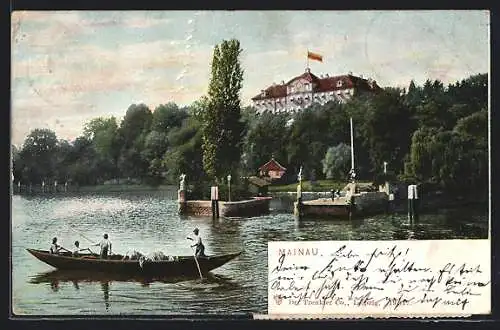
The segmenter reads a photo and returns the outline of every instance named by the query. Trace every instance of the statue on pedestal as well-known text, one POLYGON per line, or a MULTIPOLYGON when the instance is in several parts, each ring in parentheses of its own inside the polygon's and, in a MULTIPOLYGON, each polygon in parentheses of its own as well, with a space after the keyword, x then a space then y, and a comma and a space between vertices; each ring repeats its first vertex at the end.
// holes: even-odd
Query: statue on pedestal
POLYGON ((180 186, 179 190, 184 191, 185 189, 185 179, 186 175, 184 173, 180 175, 180 186))

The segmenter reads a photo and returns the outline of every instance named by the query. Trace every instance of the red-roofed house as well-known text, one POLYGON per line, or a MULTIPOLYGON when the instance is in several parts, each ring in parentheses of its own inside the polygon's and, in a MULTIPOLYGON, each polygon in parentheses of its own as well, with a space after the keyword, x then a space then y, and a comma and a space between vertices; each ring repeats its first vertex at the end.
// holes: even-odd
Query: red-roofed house
POLYGON ((260 176, 264 177, 268 177, 272 179, 279 179, 282 177, 286 170, 287 169, 280 164, 273 158, 265 164, 263 165, 259 168, 260 176))
POLYGON ((283 81, 280 85, 274 84, 266 89, 261 91, 261 93, 252 98, 253 104, 257 109, 259 113, 266 111, 270 111, 274 113, 281 112, 296 112, 302 110, 315 103, 323 104, 329 101, 336 100, 340 102, 345 102, 355 95, 361 92, 376 92, 381 90, 374 80, 355 76, 350 73, 346 75, 334 76, 322 75, 318 77, 306 69, 305 73, 292 79, 286 83, 283 81))

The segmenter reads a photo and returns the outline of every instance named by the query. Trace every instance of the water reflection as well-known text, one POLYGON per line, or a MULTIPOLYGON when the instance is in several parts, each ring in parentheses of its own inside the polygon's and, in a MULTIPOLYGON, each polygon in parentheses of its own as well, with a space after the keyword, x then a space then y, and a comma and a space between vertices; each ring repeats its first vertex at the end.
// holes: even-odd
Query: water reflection
POLYGON ((228 277, 220 275, 211 274, 207 274, 201 279, 195 276, 173 277, 148 277, 114 274, 90 272, 75 270, 55 270, 50 272, 40 273, 31 277, 29 283, 34 284, 49 284, 52 292, 58 292, 62 283, 71 283, 76 292, 82 290, 80 284, 85 283, 99 283, 103 296, 106 311, 110 310, 110 287, 112 282, 135 282, 148 289, 152 283, 175 284, 180 288, 185 290, 196 291, 217 290, 221 291, 229 289, 237 289, 241 286, 228 277))
POLYGON ((108 311, 110 306, 109 301, 109 281, 101 281, 101 290, 103 291, 104 297, 105 306, 107 311, 108 311))

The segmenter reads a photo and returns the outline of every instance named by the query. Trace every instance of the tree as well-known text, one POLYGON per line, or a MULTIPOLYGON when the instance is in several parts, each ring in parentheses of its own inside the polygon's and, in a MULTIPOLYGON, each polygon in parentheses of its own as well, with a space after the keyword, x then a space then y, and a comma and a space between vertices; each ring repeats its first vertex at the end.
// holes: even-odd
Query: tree
POLYGON ((36 183, 53 179, 55 175, 56 156, 58 140, 55 132, 48 129, 34 129, 26 138, 19 156, 20 169, 22 180, 36 183))
POLYGON ((203 124, 202 128, 203 134, 203 166, 208 176, 216 180, 223 178, 237 167, 241 156, 241 143, 243 132, 243 125, 241 121, 240 104, 240 91, 242 86, 243 74, 239 59, 242 51, 239 40, 225 40, 220 44, 215 46, 211 66, 211 77, 209 85, 207 102, 202 112, 203 124))
POLYGON ((80 185, 93 185, 99 183, 103 180, 103 174, 102 167, 99 166, 98 157, 92 143, 92 140, 84 136, 79 136, 73 143, 72 150, 66 158, 67 162, 70 164, 68 168, 68 176, 70 180, 80 185))
POLYGON ((409 152, 411 141, 411 135, 408 133, 414 131, 414 126, 409 108, 405 104, 402 91, 399 89, 386 88, 383 92, 373 96, 366 104, 365 117, 361 124, 365 145, 369 151, 371 167, 376 174, 381 167, 384 161, 390 162, 394 168, 402 168, 405 155, 409 152))
POLYGON ((477 146, 487 151, 488 145, 488 113, 486 109, 483 109, 459 120, 453 130, 464 136, 468 136, 471 138, 475 139, 477 146))
POLYGON ((332 179, 343 180, 347 177, 351 164, 351 156, 350 147, 344 143, 337 144, 339 145, 328 148, 325 157, 322 162, 323 166, 323 172, 328 179, 332 179))
POLYGON ((349 121, 344 110, 343 106, 336 102, 331 102, 324 105, 315 105, 300 112, 295 116, 293 124, 290 127, 289 137, 286 149, 290 171, 296 173, 302 165, 305 173, 323 173, 322 161, 329 146, 338 144, 349 140, 348 129, 349 125, 349 121))
POLYGON ((131 147, 135 143, 137 138, 146 131, 147 133, 150 128, 152 120, 152 114, 149 108, 144 104, 132 104, 128 108, 124 118, 121 123, 119 130, 120 136, 122 140, 123 146, 126 149, 131 147))
POLYGON ((148 174, 157 181, 162 178, 165 169, 162 161, 164 155, 168 148, 168 142, 166 133, 153 130, 146 136, 144 145, 144 149, 142 153, 144 159, 148 160, 149 164, 149 169, 148 174))
POLYGON ((201 123, 192 117, 185 121, 182 127, 172 129, 168 135, 169 145, 169 149, 165 154, 163 160, 163 165, 167 170, 167 175, 170 181, 177 183, 179 176, 183 173, 187 175, 189 182, 201 182, 204 178, 202 158, 202 138, 201 123))
POLYGON ((168 102, 170 103, 160 105, 153 110, 151 129, 158 132, 162 132, 167 134, 169 130, 175 127, 180 127, 183 121, 183 120, 187 118, 188 114, 185 109, 179 109, 177 105, 172 102, 168 102))
POLYGON ((278 114, 264 113, 257 118, 251 123, 244 140, 244 155, 243 159, 245 162, 244 166, 246 171, 250 174, 254 174, 260 166, 267 162, 273 156, 282 163, 286 165, 287 158, 286 147, 289 129, 285 126, 289 118, 289 114, 278 114))
POLYGON ((92 145, 96 153, 105 178, 111 178, 118 175, 118 161, 120 154, 118 127, 116 119, 114 116, 108 118, 100 117, 93 119, 84 125, 83 136, 92 142, 92 145))
POLYGON ((147 175, 149 167, 149 164, 143 153, 146 137, 149 133, 152 120, 152 114, 150 110, 146 105, 142 104, 137 105, 133 104, 128 109, 119 129, 119 138, 122 146, 120 156, 118 160, 118 166, 120 170, 125 176, 137 178, 141 178, 147 175))

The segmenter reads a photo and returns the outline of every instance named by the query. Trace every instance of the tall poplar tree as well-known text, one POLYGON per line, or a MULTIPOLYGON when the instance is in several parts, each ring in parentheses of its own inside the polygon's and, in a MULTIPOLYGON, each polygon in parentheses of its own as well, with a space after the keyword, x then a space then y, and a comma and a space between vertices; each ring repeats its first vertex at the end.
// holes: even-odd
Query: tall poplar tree
POLYGON ((203 166, 207 175, 213 179, 222 179, 228 174, 235 172, 241 156, 241 144, 243 133, 243 125, 241 118, 240 91, 242 87, 243 71, 240 64, 239 57, 242 51, 239 40, 223 40, 221 44, 215 46, 211 66, 211 77, 208 92, 208 96, 202 110, 203 128, 203 166))

